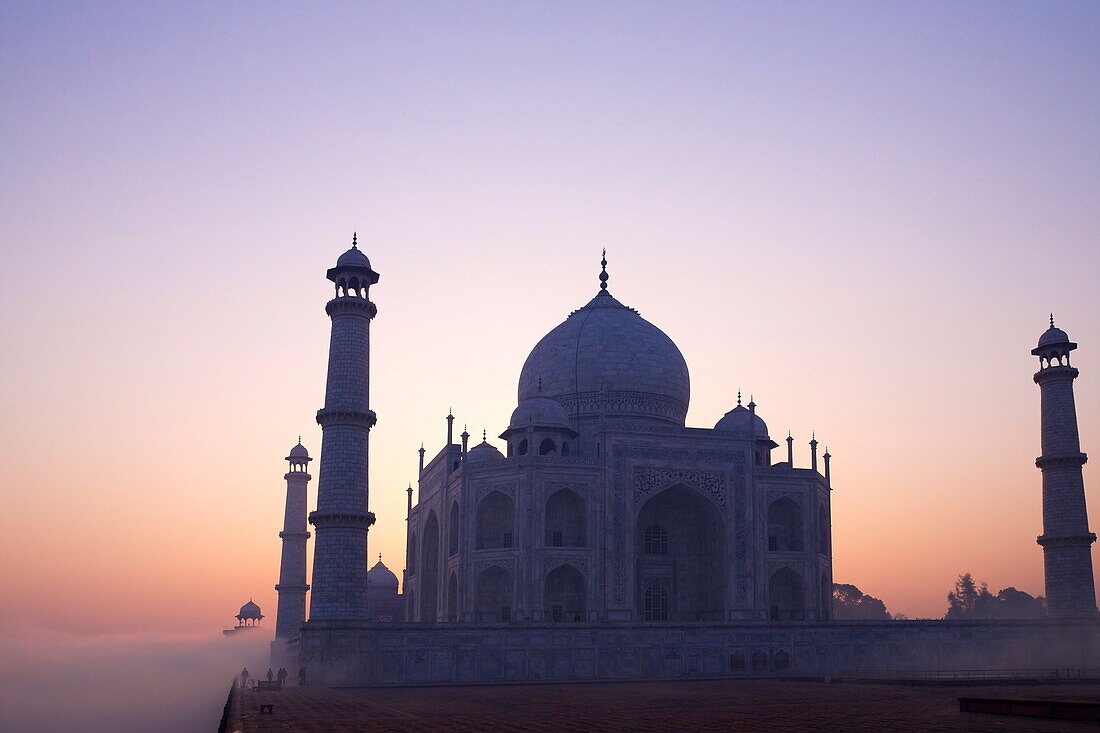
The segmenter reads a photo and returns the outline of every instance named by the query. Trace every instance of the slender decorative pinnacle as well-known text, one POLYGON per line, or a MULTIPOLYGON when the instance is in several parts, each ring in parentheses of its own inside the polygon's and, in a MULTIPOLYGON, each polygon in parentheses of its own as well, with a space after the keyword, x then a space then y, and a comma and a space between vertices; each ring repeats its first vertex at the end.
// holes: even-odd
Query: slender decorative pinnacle
POLYGON ((378 558, 379 563, 383 562, 382 561, 382 555, 380 552, 378 558))
POLYGON ((1050 328, 1054 328, 1055 326, 1054 322, 1053 313, 1050 313, 1050 328))
POLYGON ((301 445, 302 443, 301 435, 299 435, 298 438, 298 445, 301 445))
POLYGON ((737 395, 737 404, 739 407, 742 403, 742 395, 740 390, 738 390, 737 395))
POLYGON ((601 263, 602 270, 599 276, 601 294, 607 294, 607 282, 609 278, 606 268, 607 264, 606 255, 606 248, 603 248, 601 263))
POLYGON ((487 442, 487 431, 484 427, 483 430, 483 442, 487 442))
POLYGON ((353 232, 353 240, 352 249, 357 249, 357 232, 353 232))

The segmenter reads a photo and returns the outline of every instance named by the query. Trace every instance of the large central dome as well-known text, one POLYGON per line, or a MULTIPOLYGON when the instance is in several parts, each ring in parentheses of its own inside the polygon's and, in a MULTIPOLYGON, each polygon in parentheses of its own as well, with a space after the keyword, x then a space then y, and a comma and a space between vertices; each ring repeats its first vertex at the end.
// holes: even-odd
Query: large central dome
POLYGON ((602 290, 598 295, 540 340, 528 357, 521 372, 518 394, 520 402, 535 396, 554 398, 564 406, 572 418, 605 415, 650 419, 683 426, 691 393, 687 364, 674 342, 658 328, 602 290))

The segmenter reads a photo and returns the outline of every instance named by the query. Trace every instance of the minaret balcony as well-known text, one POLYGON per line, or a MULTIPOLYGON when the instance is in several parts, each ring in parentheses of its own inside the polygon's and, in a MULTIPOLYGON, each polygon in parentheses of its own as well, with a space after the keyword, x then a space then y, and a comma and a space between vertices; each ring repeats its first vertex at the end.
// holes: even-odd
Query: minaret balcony
POLYGON ((1035 464, 1038 468, 1043 469, 1050 467, 1075 466, 1080 466, 1087 462, 1087 454, 1081 452, 1062 455, 1052 456, 1040 456, 1035 460, 1035 464))
POLYGON ((331 425, 346 424, 369 428, 373 427, 377 420, 376 413, 371 410, 357 410, 334 408, 323 408, 317 411, 316 420, 323 428, 331 425))

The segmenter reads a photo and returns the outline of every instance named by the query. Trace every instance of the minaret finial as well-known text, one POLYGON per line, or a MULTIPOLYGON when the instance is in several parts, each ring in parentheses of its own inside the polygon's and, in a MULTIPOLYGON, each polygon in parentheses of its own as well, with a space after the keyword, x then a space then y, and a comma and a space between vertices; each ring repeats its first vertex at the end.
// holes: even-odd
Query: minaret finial
POLYGON ((483 442, 487 442, 487 431, 484 427, 483 430, 483 442))
POLYGON ((606 268, 607 264, 606 255, 606 248, 603 248, 601 263, 602 270, 599 276, 600 284, 600 294, 604 295, 608 294, 607 289, 607 282, 609 278, 606 268))
POLYGON ((299 435, 298 438, 298 444, 301 445, 302 443, 301 435, 299 435))
POLYGON ((1050 316, 1050 328, 1054 328, 1055 326, 1054 321, 1053 314, 1051 311, 1050 316))
POLYGON ((357 232, 353 232, 353 240, 352 249, 357 249, 357 232))
POLYGON ((383 562, 382 561, 382 555, 383 554, 379 553, 378 560, 379 563, 383 562))
POLYGON ((739 407, 742 403, 742 395, 740 390, 738 390, 737 397, 737 404, 739 407))

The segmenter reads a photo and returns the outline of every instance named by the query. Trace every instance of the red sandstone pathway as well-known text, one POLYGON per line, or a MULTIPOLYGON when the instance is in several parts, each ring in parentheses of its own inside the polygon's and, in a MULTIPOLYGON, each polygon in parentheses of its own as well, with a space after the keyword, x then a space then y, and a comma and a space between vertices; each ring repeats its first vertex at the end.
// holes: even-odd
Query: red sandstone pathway
POLYGON ((359 731, 649 731, 663 733, 682 731, 1098 731, 1098 724, 958 712, 957 697, 1003 697, 1100 701, 1100 685, 924 686, 836 683, 792 682, 776 680, 714 680, 710 681, 403 688, 289 688, 276 692, 245 692, 241 703, 244 732, 277 731, 308 733, 359 731), (259 702, 275 703, 274 715, 259 715, 259 702))

